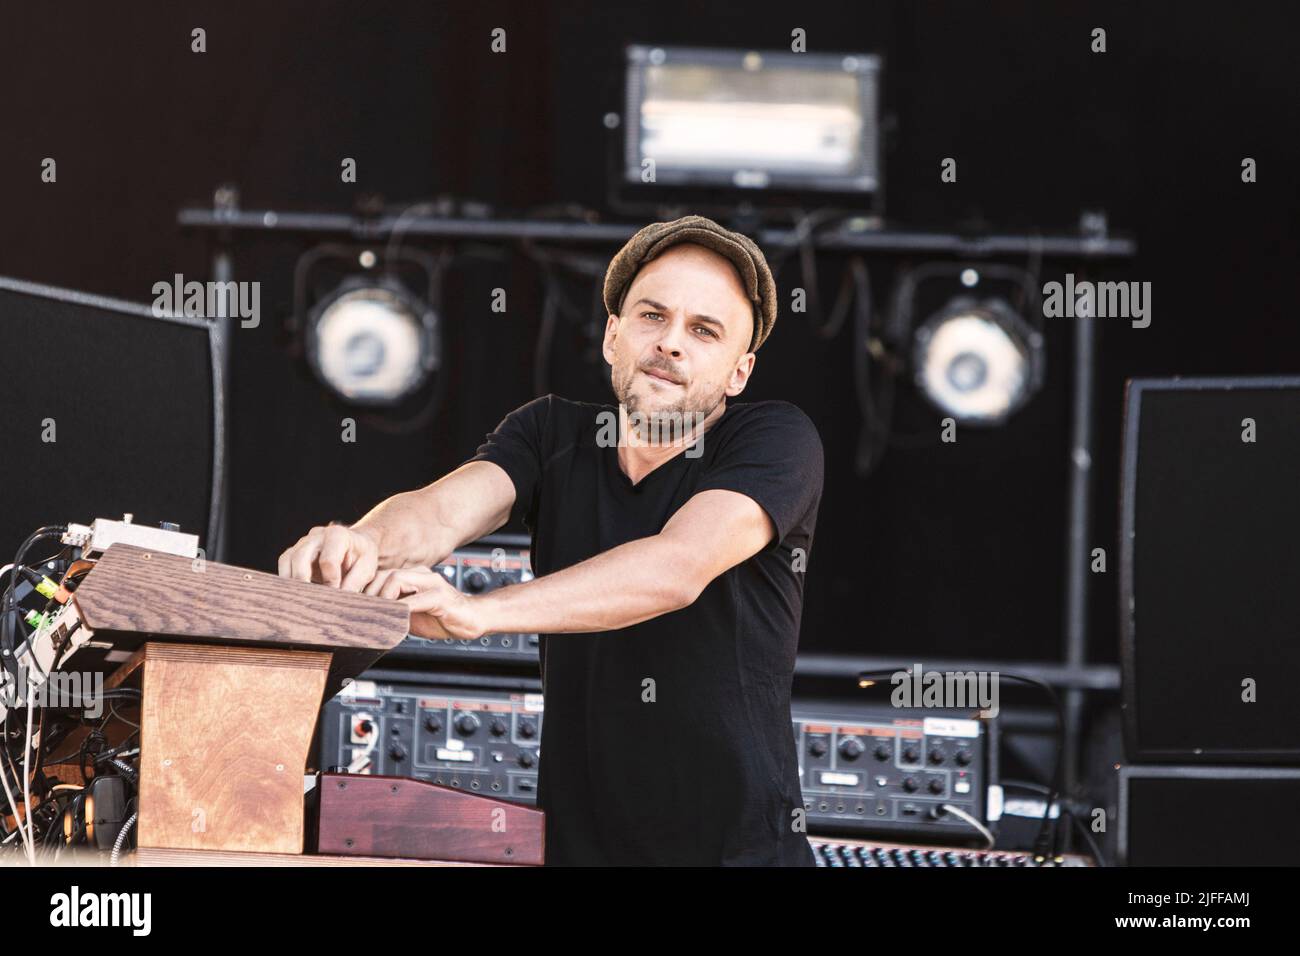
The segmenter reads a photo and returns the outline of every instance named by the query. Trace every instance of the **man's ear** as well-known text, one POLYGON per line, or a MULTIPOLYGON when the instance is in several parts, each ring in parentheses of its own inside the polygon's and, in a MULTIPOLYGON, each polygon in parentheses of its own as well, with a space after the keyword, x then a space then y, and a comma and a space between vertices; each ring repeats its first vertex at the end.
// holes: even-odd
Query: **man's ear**
POLYGON ((730 376, 725 394, 729 397, 734 397, 740 395, 746 386, 756 361, 756 355, 752 352, 748 352, 741 356, 730 376))
POLYGON ((612 366, 614 362, 614 346, 620 322, 620 316, 613 314, 609 314, 602 345, 602 352, 607 363, 612 366))

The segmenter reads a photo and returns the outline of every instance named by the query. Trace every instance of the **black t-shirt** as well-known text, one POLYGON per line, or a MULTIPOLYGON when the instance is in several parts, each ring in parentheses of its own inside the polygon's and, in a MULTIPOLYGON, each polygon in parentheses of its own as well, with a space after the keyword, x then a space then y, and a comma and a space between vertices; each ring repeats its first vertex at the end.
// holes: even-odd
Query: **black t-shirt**
POLYGON ((656 534, 694 494, 713 488, 746 494, 766 510, 776 527, 775 539, 757 554, 714 579, 690 606, 618 631, 541 636, 545 721, 539 768, 539 804, 546 812, 546 858, 549 865, 814 865, 805 832, 790 705, 804 582, 823 481, 823 452, 817 429, 805 414, 789 402, 769 401, 729 405, 696 446, 661 464, 635 485, 622 471, 606 425, 617 422, 617 407, 574 402, 550 394, 509 413, 472 459, 494 462, 512 478, 517 494, 514 512, 532 533, 532 564, 537 576, 553 573, 629 541, 656 534))

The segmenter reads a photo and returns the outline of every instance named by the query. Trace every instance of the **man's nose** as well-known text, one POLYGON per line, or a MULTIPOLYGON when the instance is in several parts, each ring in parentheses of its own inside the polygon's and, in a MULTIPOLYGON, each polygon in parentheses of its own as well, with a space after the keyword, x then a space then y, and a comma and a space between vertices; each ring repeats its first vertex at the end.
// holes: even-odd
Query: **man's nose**
POLYGON ((683 354, 685 330, 683 323, 669 322, 664 325, 663 332, 656 346, 657 350, 669 356, 680 358, 683 354))

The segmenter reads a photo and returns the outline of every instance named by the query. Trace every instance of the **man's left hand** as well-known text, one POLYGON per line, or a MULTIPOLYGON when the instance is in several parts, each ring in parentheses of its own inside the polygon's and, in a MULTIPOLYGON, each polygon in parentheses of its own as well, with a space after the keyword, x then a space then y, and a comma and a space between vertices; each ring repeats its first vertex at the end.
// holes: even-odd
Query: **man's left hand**
POLYGON ((391 571, 377 590, 373 592, 387 598, 399 599, 410 607, 410 633, 415 636, 437 639, 470 639, 482 636, 485 632, 476 599, 461 593, 439 574, 427 568, 412 568, 391 571))

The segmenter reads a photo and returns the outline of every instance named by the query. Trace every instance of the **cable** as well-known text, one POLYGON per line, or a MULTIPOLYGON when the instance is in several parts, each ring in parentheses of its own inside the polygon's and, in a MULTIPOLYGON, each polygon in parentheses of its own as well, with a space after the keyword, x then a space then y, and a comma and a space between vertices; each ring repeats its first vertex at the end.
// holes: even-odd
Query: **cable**
MULTIPOLYGON (((77 785, 59 784, 48 789, 49 795, 33 812, 34 816, 40 813, 63 797, 70 797, 74 799, 81 794, 83 788, 77 785)), ((44 824, 45 830, 41 838, 41 851, 50 851, 55 836, 61 829, 55 824, 63 815, 66 808, 56 807, 53 816, 44 824)))
POLYGON ((3 753, 5 758, 6 766, 0 766, 0 783, 3 787, 11 811, 14 818, 17 831, 22 837, 22 844, 30 862, 34 855, 34 848, 29 841, 28 833, 23 821, 29 804, 24 807, 24 814, 20 814, 18 810, 18 804, 9 786, 9 776, 13 777, 15 787, 21 794, 19 770, 14 764, 8 749, 8 715, 6 714, 4 725, 4 742, 3 753))
MULTIPOLYGON (((8 805, 14 816, 15 829, 4 837, 3 844, 7 845, 20 835, 28 861, 34 863, 38 849, 37 826, 46 831, 53 823, 44 819, 46 810, 69 789, 76 789, 75 785, 61 784, 51 787, 43 773, 46 755, 53 744, 46 731, 48 711, 40 707, 39 725, 35 724, 37 680, 28 672, 26 682, 26 722, 19 731, 23 740, 23 752, 20 771, 9 751, 10 737, 7 711, 0 732, 0 748, 4 753, 4 759, 0 764, 0 778, 8 805), (37 796, 45 798, 33 807, 33 785, 38 788, 37 796), (19 812, 18 794, 21 794, 23 813, 19 812), (16 783, 11 789, 10 778, 16 783)), ((128 723, 110 702, 109 714, 84 742, 79 754, 82 773, 85 780, 85 760, 87 745, 105 742, 101 726, 114 717, 128 723)), ((112 751, 95 753, 94 763, 111 760, 126 749, 138 732, 138 728, 112 751)), ((102 694, 108 700, 138 699, 141 691, 131 688, 116 688, 102 694)), ((23 566, 20 562, 9 568, 14 579, 20 571, 40 580, 42 576, 23 566)), ((133 782, 135 770, 117 760, 117 770, 133 782)), ((17 606, 12 585, 5 595, 6 609, 17 606)), ((43 853, 49 844, 49 832, 42 832, 39 842, 40 849, 43 853)), ((41 535, 33 535, 22 550, 24 554, 41 535)), ((67 649, 54 659, 52 669, 57 668, 67 649)))
POLYGON ((861 477, 867 477, 878 467, 887 447, 892 424, 896 363, 886 344, 874 338, 872 327, 874 314, 870 274, 862 257, 856 256, 850 259, 848 274, 852 279, 856 290, 854 332, 852 347, 852 366, 856 394, 862 417, 855 463, 856 472, 861 477), (872 365, 873 357, 879 360, 879 382, 873 386, 872 365))
POLYGON ((46 740, 45 733, 46 708, 42 707, 41 712, 40 723, 37 729, 37 741, 36 748, 37 761, 32 775, 33 779, 38 778, 42 778, 44 752, 46 740))
POLYGON ((134 827, 138 815, 138 811, 134 811, 124 824, 117 837, 114 843, 110 857, 110 866, 117 866, 122 850, 124 844, 130 831, 134 827))
POLYGON ((17 614, 18 606, 16 592, 17 569, 22 568, 28 550, 37 542, 46 538, 62 536, 67 530, 66 525, 48 525, 37 529, 21 544, 10 567, 10 578, 8 586, 0 603, 0 665, 11 673, 17 688, 19 679, 15 657, 14 624, 18 625, 17 629, 21 634, 23 630, 17 614))
POLYGON ((128 720, 117 713, 115 708, 110 701, 109 708, 111 717, 129 726, 136 728, 137 732, 140 728, 140 725, 128 720))
POLYGON ((135 769, 119 759, 114 758, 107 761, 114 767, 134 786, 138 783, 138 775, 135 769))
POLYGON ((1060 797, 1062 761, 1065 745, 1065 721, 1061 703, 1054 689, 1047 682, 1023 675, 1000 671, 999 675, 1041 689, 1052 704, 1056 725, 1056 745, 1053 756, 1052 771, 1043 814, 1033 848, 1038 856, 1049 857, 1056 855, 1056 828, 1051 825, 1051 807, 1060 797))
POLYGON ((1068 811, 1071 820, 1085 840, 1099 867, 1107 867, 1104 855, 1093 838, 1088 828, 1078 816, 1071 810, 1068 811))
MULTIPOLYGON (((1082 819, 1078 811, 1082 806, 1087 813, 1086 805, 1074 800, 1065 799, 1058 801, 1058 806, 1061 813, 1069 816, 1071 823, 1078 828, 1099 866, 1106 866, 1105 858, 1082 819)), ((1044 794, 1049 793, 1049 788, 1040 784, 1027 781, 1004 779, 1001 784, 1005 787, 1023 789, 1044 794)))
POLYGON ((995 838, 991 831, 973 816, 961 808, 948 804, 942 804, 943 809, 962 819, 981 834, 987 842, 985 849, 993 849, 995 842, 995 838))
MULTIPOLYGON (((34 708, 32 698, 35 688, 34 683, 29 680, 28 685, 26 734, 24 743, 23 760, 23 779, 24 807, 29 809, 31 805, 29 767, 33 733, 33 722, 34 708)), ((26 816, 29 852, 34 845, 34 832, 32 826, 32 814, 29 810, 26 816)), ((34 850, 29 855, 34 866, 35 861, 34 850)))
POLYGON ((837 337, 844 325, 844 321, 848 314, 850 305, 854 300, 852 293, 855 287, 855 277, 853 273, 853 263, 862 261, 860 257, 853 257, 842 276, 840 286, 829 316, 824 324, 813 328, 813 332, 817 337, 827 340, 831 340, 837 337))
POLYGON ((802 209, 787 209, 794 221, 793 235, 785 243, 777 245, 777 251, 768 257, 769 266, 774 270, 781 265, 794 253, 812 247, 813 236, 817 231, 853 215, 851 211, 827 207, 808 212, 802 209))
POLYGON ((3 787, 11 811, 14 817, 17 832, 21 835, 24 848, 30 862, 34 862, 34 850, 29 841, 28 835, 23 825, 23 821, 8 782, 8 775, 3 768, 0 768, 0 783, 3 787))
POLYGON ((394 223, 387 242, 385 252, 385 262, 391 262, 397 254, 403 235, 415 218, 438 212, 440 205, 445 205, 445 199, 436 199, 417 202, 408 206, 399 214, 394 223))
POLYGON ((1049 791, 1049 787, 1035 782, 1009 779, 1003 779, 1000 784, 1005 788, 1011 788, 1022 789, 1040 793, 1046 795, 1049 791))
MULTIPOLYGON (((33 633, 26 635, 22 644, 15 649, 15 659, 25 651, 28 659, 37 671, 43 685, 50 678, 50 672, 43 668, 36 654, 36 647, 43 634, 47 632, 53 620, 52 611, 56 602, 54 597, 50 597, 41 612, 41 622, 33 633)), ((28 573, 33 573, 30 569, 24 568, 28 573)), ((53 661, 50 671, 55 669, 53 661)), ((44 576, 36 575, 39 579, 44 576)))
POLYGON ((93 757, 90 748, 93 742, 96 748, 95 754, 99 753, 98 748, 107 742, 107 737, 103 734, 102 725, 93 729, 81 743, 78 753, 78 767, 84 784, 90 784, 90 779, 86 772, 86 757, 89 755, 93 757))
MULTIPOLYGON (((94 757, 96 762, 116 756, 130 756, 137 751, 126 749, 130 740, 138 735, 140 731, 133 731, 117 748, 101 752, 94 757)), ((64 765, 83 755, 77 753, 73 753, 54 760, 46 760, 45 765, 50 767, 64 765)))
POLYGON ((543 273, 546 289, 536 345, 534 351, 533 374, 533 394, 540 396, 549 393, 549 365, 559 307, 559 295, 554 287, 555 281, 548 269, 543 273))
POLYGON ((597 305, 603 314, 603 278, 608 264, 593 256, 543 247, 530 239, 523 239, 520 244, 521 249, 540 269, 545 290, 542 314, 533 360, 533 380, 534 394, 543 395, 550 391, 550 363, 559 318, 562 312, 577 324, 591 323, 595 328, 588 338, 595 339, 594 330, 603 328, 599 321, 595 321, 597 305), (592 308, 586 311, 574 305, 564 293, 559 271, 561 267, 593 282, 592 308))
MULTIPOLYGON (((126 699, 138 700, 142 694, 138 688, 118 687, 101 691, 97 699, 101 701, 110 701, 126 699)), ((139 732, 138 728, 128 735, 113 749, 100 752, 96 759, 103 759, 121 752, 139 732)), ((54 766, 71 761, 77 754, 73 753, 56 760, 46 760, 43 765, 54 766)), ((48 747, 42 747, 42 753, 47 749, 53 749, 53 745, 62 740, 66 733, 48 741, 48 747)), ((116 712, 114 707, 114 713, 97 718, 101 730, 116 712)), ((84 713, 80 719, 68 727, 68 733, 75 727, 86 724, 84 713)), ((118 719, 133 726, 138 726, 117 715, 118 719)))
POLYGON ((854 213, 842 209, 824 208, 809 212, 799 209, 786 210, 794 217, 795 223, 792 236, 767 258, 774 280, 790 256, 797 252, 799 257, 802 283, 808 305, 808 314, 819 319, 813 323, 814 334, 823 339, 834 338, 842 327, 847 308, 841 311, 841 303, 847 303, 849 276, 844 277, 830 317, 820 322, 822 315, 814 238, 816 232, 852 216, 854 213))

